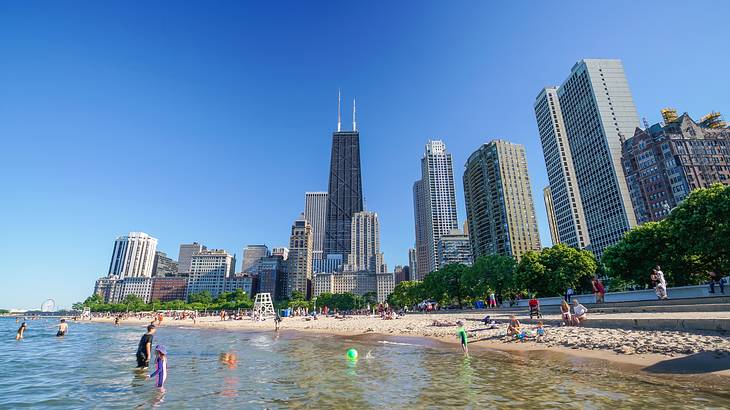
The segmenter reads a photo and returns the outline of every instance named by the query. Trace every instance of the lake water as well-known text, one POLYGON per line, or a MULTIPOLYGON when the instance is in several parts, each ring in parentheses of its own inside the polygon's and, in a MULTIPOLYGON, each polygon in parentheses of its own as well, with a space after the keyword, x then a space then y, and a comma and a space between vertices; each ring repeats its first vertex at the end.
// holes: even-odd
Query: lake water
POLYGON ((154 342, 165 344, 169 353, 168 378, 163 393, 136 371, 134 354, 143 329, 133 326, 70 322, 70 333, 64 338, 55 338, 56 320, 29 321, 25 341, 13 340, 18 326, 15 319, 0 319, 0 408, 148 408, 154 406, 173 408, 441 408, 672 408, 730 408, 729 388, 723 392, 707 391, 674 380, 609 370, 606 366, 542 358, 538 355, 517 356, 488 351, 474 352, 468 360, 454 347, 410 339, 350 338, 285 332, 281 334, 165 327, 159 328, 154 342), (358 349, 361 358, 353 364, 344 357, 349 347, 358 349), (235 362, 225 359, 235 355, 235 362))

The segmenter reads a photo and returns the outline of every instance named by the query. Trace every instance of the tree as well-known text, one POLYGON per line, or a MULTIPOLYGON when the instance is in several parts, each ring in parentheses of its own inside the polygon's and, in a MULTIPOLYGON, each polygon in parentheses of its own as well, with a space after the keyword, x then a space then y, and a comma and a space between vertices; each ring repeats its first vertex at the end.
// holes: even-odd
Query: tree
POLYGON ((490 290, 503 297, 509 297, 513 296, 514 290, 513 278, 515 267, 515 262, 512 257, 499 255, 490 255, 480 257, 477 259, 464 279, 466 289, 472 299, 485 298, 490 290))
POLYGON ((205 306, 211 304, 213 300, 212 296, 210 292, 205 290, 198 293, 190 294, 188 298, 189 303, 198 304, 205 306))
POLYGON ((620 242, 606 249, 602 260, 611 276, 624 281, 647 287, 650 283, 650 271, 653 266, 660 265, 670 286, 680 286, 703 283, 706 279, 708 271, 716 271, 722 274, 730 273, 730 248, 727 244, 730 233, 730 187, 718 184, 706 189, 696 189, 662 221, 646 223, 633 229, 624 236, 620 242))
POLYGON ((406 307, 411 307, 416 305, 422 301, 425 297, 422 282, 418 281, 402 281, 395 285, 393 292, 387 298, 389 304, 399 308, 406 307))
POLYGON ((468 293, 464 286, 464 278, 469 276, 470 268, 466 265, 455 263, 457 264, 450 264, 445 266, 440 269, 441 274, 446 286, 446 290, 449 300, 448 302, 451 303, 455 300, 457 304, 460 308, 463 307, 463 299, 468 296, 468 293))
POLYGON ((378 304, 377 292, 372 291, 374 292, 367 292, 362 295, 362 302, 364 305, 368 305, 372 306, 378 304))
POLYGON ((567 288, 578 288, 582 282, 595 275, 597 264, 593 256, 590 252, 569 247, 564 244, 558 244, 550 248, 546 248, 538 252, 532 251, 523 254, 515 272, 515 282, 518 286, 543 297, 550 296, 562 295, 567 288))
POLYGON ((291 300, 296 301, 304 301, 306 300, 306 296, 305 293, 299 290, 293 290, 291 294, 291 300))

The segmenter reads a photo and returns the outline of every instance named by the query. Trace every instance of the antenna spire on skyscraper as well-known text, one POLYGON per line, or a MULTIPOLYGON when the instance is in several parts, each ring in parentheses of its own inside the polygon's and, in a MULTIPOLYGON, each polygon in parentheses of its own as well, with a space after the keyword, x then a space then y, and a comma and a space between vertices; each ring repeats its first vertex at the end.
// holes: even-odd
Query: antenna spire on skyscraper
POLYGON ((341 130, 341 91, 342 90, 338 89, 338 117, 337 132, 340 132, 341 130))
POLYGON ((356 102, 354 98, 353 100, 353 131, 357 131, 356 120, 356 102))

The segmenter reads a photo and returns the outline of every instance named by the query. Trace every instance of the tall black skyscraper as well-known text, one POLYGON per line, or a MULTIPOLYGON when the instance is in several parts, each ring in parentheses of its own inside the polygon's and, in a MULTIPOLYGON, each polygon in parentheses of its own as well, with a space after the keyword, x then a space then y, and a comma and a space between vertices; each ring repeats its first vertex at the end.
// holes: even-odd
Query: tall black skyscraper
POLYGON ((333 133, 327 207, 323 250, 326 255, 340 254, 346 260, 351 248, 351 223, 353 214, 363 210, 359 139, 356 122, 355 103, 353 99, 353 129, 349 131, 341 131, 341 103, 338 95, 338 122, 337 131, 333 133))

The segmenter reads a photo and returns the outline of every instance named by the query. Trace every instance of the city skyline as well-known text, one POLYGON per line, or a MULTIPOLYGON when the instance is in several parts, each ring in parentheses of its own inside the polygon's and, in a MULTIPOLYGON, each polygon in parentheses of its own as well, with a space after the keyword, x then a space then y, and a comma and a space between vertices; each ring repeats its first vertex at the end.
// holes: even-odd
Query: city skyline
MULTIPOLYGON (((157 249, 174 257, 180 244, 196 242, 234 253, 247 244, 264 243, 271 247, 287 246, 291 222, 300 212, 303 192, 326 190, 335 96, 338 87, 358 98, 363 190, 369 208, 379 211, 382 248, 388 266, 405 265, 414 238, 411 184, 421 174, 417 162, 428 139, 443 139, 453 156, 459 224, 465 219, 463 189, 460 179, 467 157, 482 144, 499 137, 525 145, 534 198, 541 198, 547 177, 532 105, 539 89, 565 81, 571 65, 584 58, 613 58, 622 60, 638 113, 652 124, 661 121, 659 109, 672 105, 698 119, 710 109, 730 115, 725 81, 708 90, 705 84, 730 57, 720 55, 716 64, 693 63, 669 64, 665 57, 678 48, 709 51, 702 39, 722 35, 720 16, 728 14, 725 3, 696 32, 666 33, 659 21, 672 15, 665 2, 650 2, 634 5, 535 4, 526 11, 499 5, 480 5, 472 9, 398 4, 369 9, 354 5, 330 5, 328 10, 291 3, 287 11, 251 5, 218 5, 214 7, 149 5, 149 16, 166 16, 161 27, 137 19, 120 5, 107 5, 111 11, 101 13, 101 5, 88 4, 83 12, 53 4, 40 13, 18 4, 7 5, 0 17, 0 32, 13 39, 1 45, 9 61, 0 68, 1 77, 15 79, 4 87, 9 103, 0 110, 0 133, 7 142, 0 180, 6 196, 0 209, 6 237, 1 239, 0 298, 6 308, 33 308, 49 297, 65 308, 91 294, 93 281, 106 273, 114 237, 141 230, 159 239, 157 249), (536 28, 540 22, 560 17, 576 21, 570 31, 558 32, 536 28), (279 17, 303 15, 282 31, 255 22, 279 17), (340 37, 315 28, 344 17, 351 20, 340 37), (481 24, 494 12, 511 24, 481 24), (611 22, 620 19, 632 33, 619 32, 611 22), (548 52, 538 45, 543 42, 560 45, 548 52), (437 17, 446 23, 439 30, 431 26, 437 17), (201 12, 215 23, 199 22, 201 12)), ((551 243, 544 207, 539 199, 535 203, 543 246, 551 243)))

